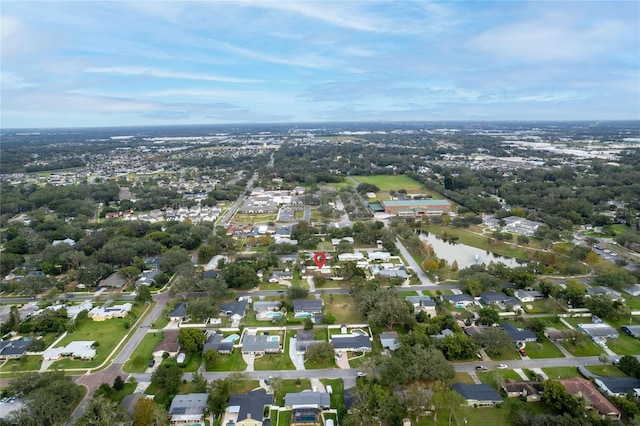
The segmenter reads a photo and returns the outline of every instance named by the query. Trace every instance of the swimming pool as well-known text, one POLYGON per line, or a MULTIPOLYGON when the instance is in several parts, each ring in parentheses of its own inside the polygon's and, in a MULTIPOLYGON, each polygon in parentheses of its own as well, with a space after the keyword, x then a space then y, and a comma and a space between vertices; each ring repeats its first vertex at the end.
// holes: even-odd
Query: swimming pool
POLYGON ((297 313, 293 316, 296 318, 312 318, 313 316, 313 314, 311 313, 307 313, 303 312, 301 313, 297 313))
POLYGON ((281 312, 268 312, 263 315, 267 318, 279 318, 284 316, 285 315, 281 312))
POLYGON ((237 334, 233 334, 226 337, 221 341, 224 342, 234 342, 236 341, 241 337, 237 334))
POLYGON ((368 333, 363 330, 359 329, 355 329, 351 330, 351 332, 353 335, 368 336, 368 333))
POLYGON ((274 335, 271 335, 267 336, 267 341, 272 342, 279 342, 280 340, 280 336, 274 335))

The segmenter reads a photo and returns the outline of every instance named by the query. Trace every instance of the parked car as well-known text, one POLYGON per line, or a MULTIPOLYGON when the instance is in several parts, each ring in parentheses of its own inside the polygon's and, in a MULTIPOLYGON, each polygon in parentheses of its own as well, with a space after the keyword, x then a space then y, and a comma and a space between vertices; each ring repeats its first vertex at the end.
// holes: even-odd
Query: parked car
POLYGON ((497 368, 500 369, 506 369, 509 367, 505 364, 499 364, 497 368))
POLYGON ((357 377, 365 377, 366 375, 366 373, 362 371, 358 371, 357 373, 357 377))
POLYGON ((149 364, 149 368, 150 368, 154 367, 156 361, 154 360, 156 359, 152 359, 149 364))
POLYGON ((488 368, 483 365, 480 365, 475 367, 477 371, 486 371, 487 369, 488 368))

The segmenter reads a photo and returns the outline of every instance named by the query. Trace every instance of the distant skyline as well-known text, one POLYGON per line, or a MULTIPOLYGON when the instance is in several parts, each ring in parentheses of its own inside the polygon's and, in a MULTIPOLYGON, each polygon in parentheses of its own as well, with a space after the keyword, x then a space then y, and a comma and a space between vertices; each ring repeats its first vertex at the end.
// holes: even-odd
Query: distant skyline
POLYGON ((281 122, 498 120, 640 120, 640 1, 481 1, 475 2, 405 1, 177 1, 55 1, 1 0, 0 128, 74 127, 281 122))

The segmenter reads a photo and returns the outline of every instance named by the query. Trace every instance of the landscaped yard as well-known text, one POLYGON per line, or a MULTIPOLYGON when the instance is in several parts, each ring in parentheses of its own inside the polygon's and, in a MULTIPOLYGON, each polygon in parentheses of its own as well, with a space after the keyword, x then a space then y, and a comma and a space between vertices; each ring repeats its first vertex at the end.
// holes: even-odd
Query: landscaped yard
POLYGON ((278 410, 280 411, 274 411, 272 415, 273 416, 275 416, 275 418, 272 417, 272 424, 275 424, 274 423, 278 426, 289 426, 291 425, 292 415, 292 411, 290 410, 284 411, 278 410))
POLYGON ((256 371, 275 370, 296 370, 289 356, 289 346, 290 340, 289 338, 285 338, 284 352, 276 354, 265 354, 264 356, 255 359, 254 366, 256 371))
POLYGON ((76 331, 72 333, 68 333, 57 345, 57 347, 64 346, 74 341, 95 341, 98 345, 96 349, 96 356, 93 360, 89 361, 66 359, 54 362, 50 368, 51 369, 88 368, 97 367, 103 363, 127 333, 133 329, 133 325, 145 308, 143 305, 135 306, 126 318, 115 318, 100 322, 96 322, 89 319, 82 321, 77 327, 76 331))
POLYGON ((576 367, 550 367, 542 369, 545 374, 551 379, 567 379, 575 377, 579 377, 581 376, 576 367))
POLYGON ((514 371, 505 369, 507 370, 497 370, 482 372, 478 372, 477 375, 481 382, 490 384, 494 389, 498 390, 498 382, 508 379, 518 380, 516 381, 522 380, 521 376, 514 371))
POLYGON ((607 376, 624 377, 627 375, 618 368, 618 367, 610 365, 593 365, 591 366, 586 366, 587 369, 594 374, 602 376, 607 376))
POLYGON ((599 347, 592 342, 588 341, 581 346, 572 346, 565 342, 560 342, 564 348, 568 351, 573 355, 577 357, 590 356, 598 356, 604 351, 599 347))
POLYGON ((343 393, 344 389, 344 385, 343 380, 339 379, 321 379, 321 382, 326 386, 330 385, 332 389, 331 398, 331 407, 338 410, 340 413, 340 409, 344 407, 344 395, 343 393))
POLYGON ((186 372, 196 372, 200 366, 202 362, 202 356, 201 352, 197 352, 193 353, 187 354, 187 356, 184 364, 180 365, 184 370, 186 372))
POLYGON ((633 338, 620 330, 620 337, 616 339, 607 339, 607 346, 614 352, 619 355, 636 355, 640 354, 640 340, 633 338))
POLYGON ((527 343, 525 349, 528 356, 533 359, 550 358, 563 358, 564 355, 560 349, 552 342, 545 336, 538 342, 527 343))
POLYGON ((459 382, 467 384, 473 384, 475 383, 473 379, 468 373, 464 372, 456 372, 453 379, 450 381, 450 385, 451 384, 459 382))
POLYGON ((282 384, 275 394, 275 400, 276 404, 280 406, 284 406, 284 398, 287 393, 296 393, 312 389, 311 383, 310 379, 295 379, 287 380, 283 379, 282 384))
POLYGON ((152 353, 162 339, 164 333, 160 332, 156 332, 152 333, 147 333, 136 348, 131 357, 125 364, 123 367, 123 372, 136 373, 144 373, 148 367, 149 362, 153 358, 152 353))

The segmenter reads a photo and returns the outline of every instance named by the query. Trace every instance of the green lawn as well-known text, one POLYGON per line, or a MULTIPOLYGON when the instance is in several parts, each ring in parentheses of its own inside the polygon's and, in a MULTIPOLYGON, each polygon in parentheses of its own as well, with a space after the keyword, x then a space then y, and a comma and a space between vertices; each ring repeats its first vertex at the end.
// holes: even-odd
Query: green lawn
POLYGON ((403 297, 410 296, 418 296, 418 292, 416 291, 411 291, 401 290, 403 291, 399 291, 399 292, 403 297))
POLYGON ((144 373, 148 367, 148 365, 153 356, 152 355, 153 351, 161 341, 163 336, 163 332, 156 332, 152 333, 147 333, 143 338, 136 348, 131 357, 125 364, 123 367, 123 372, 134 373, 144 373))
POLYGON ((113 399, 119 403, 121 403, 125 396, 132 394, 135 390, 137 385, 133 383, 125 383, 124 387, 122 390, 114 392, 113 399))
POLYGON ((543 372, 551 379, 567 379, 575 377, 579 377, 581 376, 576 367, 550 367, 548 368, 542 368, 543 372))
POLYGON ((88 368, 96 367, 102 364, 111 353, 116 346, 125 336, 130 331, 145 307, 135 305, 129 316, 124 318, 116 318, 100 322, 96 322, 89 319, 82 321, 78 326, 75 332, 69 333, 58 343, 57 347, 65 346, 73 341, 95 341, 98 345, 96 349, 96 356, 93 360, 89 361, 66 359, 54 362, 50 368, 51 369, 88 368))
POLYGON ((336 324, 342 324, 361 323, 366 322, 362 316, 357 312, 355 299, 352 297, 345 294, 333 294, 331 295, 325 294, 321 296, 325 303, 325 313, 331 312, 334 315, 336 324))
POLYGON ((578 357, 591 356, 598 356, 604 351, 593 342, 589 341, 584 344, 585 345, 579 346, 572 346, 564 342, 560 342, 565 349, 574 356, 578 357))
POLYGON ((243 360, 241 352, 239 349, 235 349, 230 355, 223 354, 219 354, 217 362, 213 369, 207 369, 206 372, 213 372, 236 371, 245 371, 247 367, 247 363, 243 360))
POLYGON ((284 338, 285 342, 283 353, 273 354, 266 354, 260 358, 256 358, 254 364, 255 371, 274 370, 295 370, 295 367, 289 356, 289 347, 290 339, 285 336, 284 338))
POLYGON ((543 338, 538 342, 532 342, 526 344, 525 351, 529 357, 533 359, 552 358, 563 358, 564 355, 560 349, 544 335, 543 338))
POLYGON ((473 384, 475 383, 473 379, 468 373, 464 372, 456 372, 453 379, 451 380, 450 384, 456 383, 459 382, 467 384, 473 384))
POLYGON ((498 382, 508 379, 519 380, 523 380, 517 373, 512 370, 492 370, 494 371, 478 372, 477 375, 481 382, 490 384, 494 389, 498 390, 498 382))
MULTIPOLYGON (((499 355, 493 356, 489 355, 492 361, 500 361, 517 360, 521 359, 521 358, 518 352, 515 347, 511 346, 508 348, 510 349, 505 352, 499 355)), ((526 352, 526 347, 525 350, 526 352)))
POLYGON ((365 176, 354 176, 352 177, 361 183, 369 183, 377 186, 382 191, 405 189, 408 192, 425 192, 423 184, 405 175, 369 175, 365 176))
POLYGON ((280 388, 274 395, 276 404, 280 406, 284 406, 284 398, 287 393, 294 393, 301 392, 307 390, 311 390, 312 388, 310 379, 283 379, 282 384, 280 388), (295 383, 299 381, 299 385, 295 383))
POLYGON ((331 400, 331 407, 338 410, 338 413, 344 406, 344 393, 343 395, 344 388, 344 384, 342 379, 321 379, 321 382, 326 386, 330 385, 332 387, 331 400))
POLYGON ((615 339, 607 339, 607 346, 614 352, 619 355, 636 355, 640 354, 640 340, 633 338, 625 333, 619 330, 620 334, 620 337, 615 339))
POLYGON ((9 360, 0 367, 0 372, 8 372, 31 371, 38 371, 42 364, 43 356, 35 355, 28 355, 30 356, 25 356, 19 359, 13 359, 9 360))
POLYGON ((186 372, 196 372, 202 363, 202 356, 201 352, 196 352, 194 353, 190 353, 186 355, 185 363, 179 366, 186 372))
POLYGON ((276 418, 271 420, 273 421, 271 422, 277 422, 276 425, 279 426, 289 426, 291 425, 292 417, 292 411, 290 410, 284 411, 280 410, 275 412, 276 418))
POLYGON ((591 366, 585 366, 589 371, 597 375, 606 376, 625 377, 627 375, 618 368, 619 367, 608 365, 593 365, 591 366))

